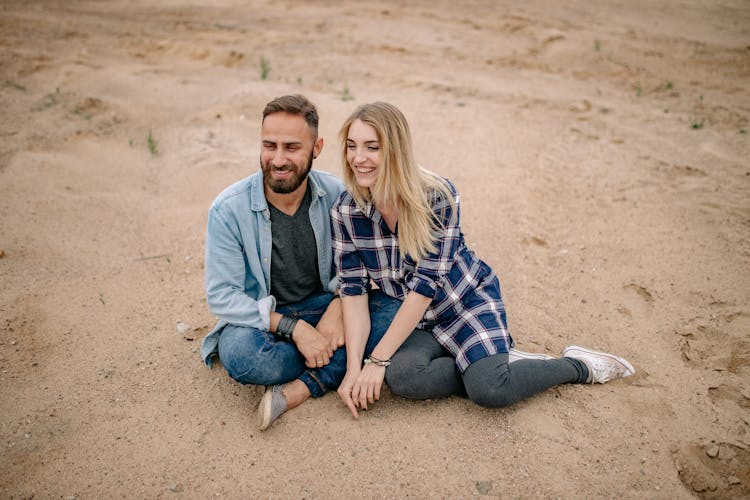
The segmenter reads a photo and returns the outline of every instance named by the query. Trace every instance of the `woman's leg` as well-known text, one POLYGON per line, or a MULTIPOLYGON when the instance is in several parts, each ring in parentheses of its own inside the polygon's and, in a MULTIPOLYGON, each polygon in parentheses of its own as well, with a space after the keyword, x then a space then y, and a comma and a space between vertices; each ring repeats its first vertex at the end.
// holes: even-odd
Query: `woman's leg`
POLYGON ((466 392, 454 358, 445 350, 440 345, 429 332, 421 330, 415 330, 391 358, 391 364, 386 370, 385 380, 392 392, 397 395, 408 398, 417 399, 439 398, 455 395, 465 396, 466 392))
POLYGON ((506 407, 556 385, 567 383, 581 383, 586 381, 588 374, 586 366, 578 360, 571 358, 564 358, 548 360, 539 360, 525 359, 509 364, 507 352, 484 357, 468 366, 463 375, 463 381, 469 398, 480 406, 495 408, 506 407))

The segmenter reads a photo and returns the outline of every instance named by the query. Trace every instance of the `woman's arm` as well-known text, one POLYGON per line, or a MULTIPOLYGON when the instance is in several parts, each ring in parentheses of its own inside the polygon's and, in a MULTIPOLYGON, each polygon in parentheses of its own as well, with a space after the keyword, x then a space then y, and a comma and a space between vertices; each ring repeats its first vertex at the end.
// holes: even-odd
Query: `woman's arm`
MULTIPOLYGON (((370 331, 370 323, 368 299, 369 275, 350 233, 353 228, 352 214, 353 204, 349 194, 343 193, 331 208, 331 220, 333 247, 333 260, 336 267, 340 285, 344 334, 347 356, 347 372, 337 392, 356 419, 358 415, 350 393, 354 381, 360 374, 362 360, 370 331)), ((361 219, 359 223, 369 223, 361 219)))
POLYGON ((343 320, 347 358, 347 372, 338 389, 338 393, 342 400, 350 410, 355 418, 359 418, 352 396, 352 389, 354 382, 360 374, 365 348, 370 331, 370 321, 368 301, 368 295, 347 296, 342 297, 343 320))
MULTIPOLYGON (((400 307, 394 319, 383 337, 370 356, 379 360, 389 360, 410 334, 421 320, 430 304, 432 299, 411 291, 400 307)), ((352 405, 348 405, 356 417, 355 405, 367 411, 367 404, 379 399, 382 386, 384 379, 386 368, 375 364, 366 364, 353 382, 350 390, 352 405)))
POLYGON ((383 337, 372 352, 372 357, 383 360, 390 359, 423 318, 427 309, 431 303, 432 299, 415 292, 409 292, 383 337))

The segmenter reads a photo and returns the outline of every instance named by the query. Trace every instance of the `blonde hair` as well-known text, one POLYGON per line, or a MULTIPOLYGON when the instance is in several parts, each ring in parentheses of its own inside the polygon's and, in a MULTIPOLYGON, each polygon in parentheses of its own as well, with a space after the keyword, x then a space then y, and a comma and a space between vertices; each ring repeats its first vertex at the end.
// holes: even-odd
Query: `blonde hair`
POLYGON ((436 195, 444 197, 454 209, 454 199, 444 179, 417 164, 414 158, 410 130, 405 117, 395 106, 384 102, 376 102, 359 106, 343 124, 339 134, 342 145, 342 160, 344 180, 357 205, 362 209, 368 202, 381 201, 396 203, 398 213, 399 241, 402 259, 408 254, 416 263, 427 255, 437 250, 438 231, 444 229, 440 220, 436 219, 429 202, 436 195), (372 189, 357 185, 355 176, 347 162, 347 139, 349 128, 356 119, 375 128, 381 152, 381 163, 377 180, 372 189))

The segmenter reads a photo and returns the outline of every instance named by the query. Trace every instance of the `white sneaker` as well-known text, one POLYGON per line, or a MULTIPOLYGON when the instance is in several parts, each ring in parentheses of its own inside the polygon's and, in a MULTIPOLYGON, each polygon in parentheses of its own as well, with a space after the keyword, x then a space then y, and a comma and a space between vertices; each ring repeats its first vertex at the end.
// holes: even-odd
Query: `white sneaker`
POLYGON ((288 404, 286 399, 281 392, 282 385, 267 386, 258 408, 257 413, 257 428, 262 431, 267 429, 272 423, 288 409, 288 404))
POLYGON ((555 359, 554 357, 546 354, 530 353, 518 350, 514 348, 510 348, 508 353, 509 357, 508 363, 512 363, 523 359, 544 360, 548 360, 555 359))
POLYGON ((634 367, 625 359, 608 353, 596 351, 578 346, 572 345, 564 349, 562 353, 563 357, 568 357, 577 359, 585 364, 588 369, 589 373, 586 383, 604 383, 614 379, 627 377, 633 375, 635 371, 634 367))

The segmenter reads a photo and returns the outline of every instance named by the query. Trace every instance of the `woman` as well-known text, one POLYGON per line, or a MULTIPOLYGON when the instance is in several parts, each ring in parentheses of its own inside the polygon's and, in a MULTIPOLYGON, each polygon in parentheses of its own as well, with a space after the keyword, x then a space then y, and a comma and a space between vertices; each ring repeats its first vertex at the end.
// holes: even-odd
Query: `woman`
POLYGON ((359 106, 342 126, 344 177, 347 189, 332 206, 334 257, 340 280, 347 354, 347 373, 337 392, 356 418, 358 408, 364 409, 377 400, 388 368, 388 383, 394 393, 407 397, 424 398, 466 393, 477 404, 489 407, 504 407, 558 384, 603 382, 635 373, 633 367, 623 358, 575 346, 566 347, 560 359, 521 359, 511 365, 507 356, 514 343, 509 333, 498 281, 492 269, 467 248, 459 225, 458 195, 452 183, 415 164, 408 124, 402 113, 390 104, 380 102, 359 106), (385 295, 401 302, 395 318, 375 347, 366 347, 370 330, 367 295, 371 279, 385 295))

